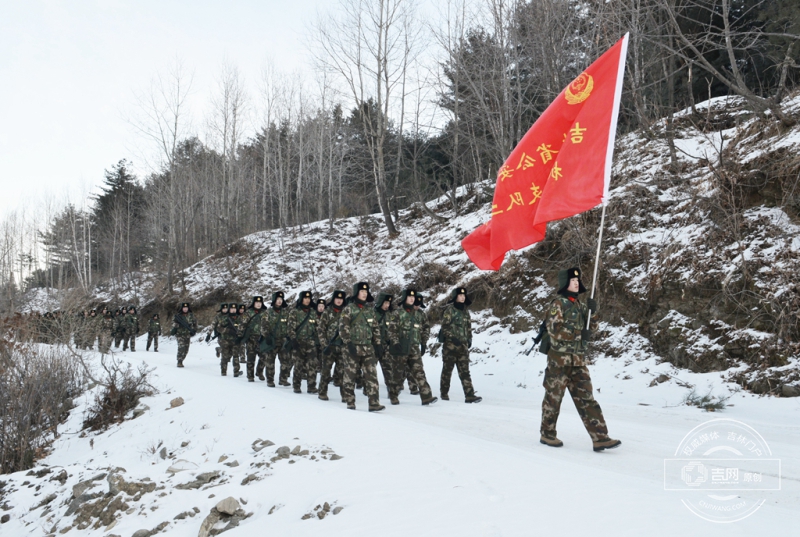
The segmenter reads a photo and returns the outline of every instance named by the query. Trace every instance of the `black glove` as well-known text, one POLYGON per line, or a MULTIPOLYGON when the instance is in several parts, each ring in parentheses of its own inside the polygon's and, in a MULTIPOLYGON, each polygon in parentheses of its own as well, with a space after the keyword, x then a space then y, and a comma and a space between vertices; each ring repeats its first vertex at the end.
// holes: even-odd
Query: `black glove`
POLYGON ((461 340, 457 338, 453 337, 450 338, 451 343, 455 345, 456 346, 461 346, 462 344, 461 340))
POLYGON ((177 329, 173 327, 170 331, 170 335, 173 336, 175 336, 177 332, 177 329))
POLYGON ((588 329, 582 329, 581 332, 581 340, 586 343, 590 342, 591 340, 592 335, 592 331, 588 329))
POLYGON ((206 343, 210 342, 211 337, 211 333, 209 332, 206 337, 205 340, 206 343))
POLYGON ((381 344, 377 344, 379 345, 374 345, 375 353, 377 358, 379 359, 383 359, 385 355, 385 349, 383 345, 381 344))
POLYGON ((597 312, 597 303, 595 299, 591 298, 589 298, 587 302, 589 310, 593 315, 597 312))
POLYGON ((421 352, 421 356, 423 356, 425 355, 427 351, 427 347, 426 343, 422 343, 420 344, 421 352))
POLYGON ((472 339, 470 338, 467 343, 467 347, 470 348, 472 347, 472 339))
POLYGON ((291 341, 291 345, 293 350, 298 350, 300 349, 300 345, 298 340, 295 338, 294 337, 291 341))
POLYGON ((357 349, 355 345, 351 342, 347 344, 347 348, 349 353, 351 357, 356 358, 357 356, 357 349))

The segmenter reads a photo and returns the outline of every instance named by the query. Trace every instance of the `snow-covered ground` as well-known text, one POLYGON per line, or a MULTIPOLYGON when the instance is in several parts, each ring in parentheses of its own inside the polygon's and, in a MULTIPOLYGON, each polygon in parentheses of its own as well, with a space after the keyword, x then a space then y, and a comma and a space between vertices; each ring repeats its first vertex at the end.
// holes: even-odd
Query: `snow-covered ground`
MULTIPOLYGON (((718 373, 702 375, 676 370, 644 350, 633 331, 607 327, 607 338, 627 343, 631 350, 613 359, 600 355, 589 369, 612 436, 624 441, 619 449, 596 454, 571 402, 565 399, 558 429, 565 446, 559 450, 538 444, 544 355, 522 355, 530 340, 482 319, 483 330, 476 335, 472 369, 474 384, 484 401, 477 405, 464 404, 456 377, 448 400, 426 408, 405 390, 399 404, 377 414, 367 412, 366 398, 357 393, 358 411, 347 411, 332 386, 328 403, 311 395, 230 376, 221 377, 212 346, 194 341, 183 369, 175 368, 175 340, 163 339, 159 353, 144 353, 144 338, 139 338, 137 353, 118 353, 125 359, 153 367, 159 394, 141 401, 149 408, 143 415, 103 432, 79 436, 83 408, 94 393, 85 394, 49 455, 34 470, 50 465, 52 473, 39 480, 22 472, 0 478, 7 483, 10 521, 0 526, 2 536, 61 534, 76 516, 64 516, 72 496, 73 485, 119 466, 128 482, 152 480, 158 488, 135 499, 120 492, 126 504, 109 527, 67 531, 67 535, 131 537, 138 530, 162 527, 164 536, 196 536, 209 510, 225 497, 237 498, 248 516, 228 536, 299 535, 464 536, 593 535, 792 535, 800 516, 800 398, 771 398, 733 391, 718 373), (664 460, 673 456, 684 436, 697 425, 721 417, 742 421, 759 432, 782 463, 782 490, 762 493, 766 503, 752 517, 730 524, 716 524, 700 519, 682 505, 682 494, 664 490, 664 460), (731 395, 723 412, 710 413, 682 404, 691 384, 700 394, 731 395), (215 470, 221 475, 201 488, 188 490, 174 488, 215 470), (297 454, 270 462, 284 445, 297 454), (257 452, 253 448, 257 439, 274 443, 257 452), (52 479, 63 467, 69 475, 63 483, 52 479), (331 511, 321 520, 316 514, 327 501, 331 511), (651 387, 652 381, 662 373, 671 379, 651 387), (170 409, 171 399, 182 397, 185 404, 170 409), (54 492, 57 496, 46 505, 35 507, 54 492)), ((424 357, 428 379, 437 395, 441 355, 424 357)), ((90 492, 107 492, 109 485, 102 478, 90 492)), ((389 403, 381 387, 382 402, 389 403)))

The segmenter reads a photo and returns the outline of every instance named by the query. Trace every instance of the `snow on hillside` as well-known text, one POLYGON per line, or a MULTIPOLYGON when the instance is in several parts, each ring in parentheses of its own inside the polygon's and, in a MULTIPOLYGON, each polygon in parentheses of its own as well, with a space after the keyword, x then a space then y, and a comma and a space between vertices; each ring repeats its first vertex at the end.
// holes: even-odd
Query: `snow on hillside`
MULTIPOLYGON (((477 405, 464 404, 456 381, 449 400, 422 408, 418 396, 401 393, 401 404, 376 415, 366 411, 366 398, 357 392, 358 411, 348 411, 332 389, 330 402, 241 378, 221 377, 212 346, 194 341, 183 369, 175 368, 175 341, 163 340, 159 353, 118 353, 123 359, 152 366, 159 394, 141 401, 141 415, 101 433, 80 433, 82 411, 94 395, 91 391, 82 397, 48 456, 31 471, 4 476, 0 505, 11 520, 1 526, 3 535, 71 535, 128 537, 155 534, 195 537, 215 504, 232 496, 239 504, 239 514, 214 526, 219 529, 236 520, 230 536, 353 534, 457 536, 598 535, 723 535, 782 534, 794 526, 800 512, 800 399, 763 398, 733 389, 717 373, 694 374, 656 360, 634 329, 609 329, 608 338, 619 340, 632 350, 615 358, 603 357, 590 366, 597 398, 604 410, 611 434, 624 442, 619 449, 596 454, 571 402, 565 400, 558 429, 565 446, 559 450, 538 444, 544 356, 520 354, 530 342, 525 334, 511 334, 486 314, 481 323, 489 328, 476 335, 473 380, 484 401, 477 405), (774 457, 782 460, 782 490, 761 493, 766 502, 756 514, 733 524, 714 524, 696 517, 682 505, 682 494, 664 490, 664 459, 674 456, 681 439, 696 425, 721 417, 742 421, 756 429, 768 442, 774 457), (724 411, 712 414, 682 403, 692 385, 700 393, 726 397, 724 411), (171 409, 171 400, 181 397, 184 403, 171 409)), ((437 394, 441 356, 424 357, 428 380, 437 394)))

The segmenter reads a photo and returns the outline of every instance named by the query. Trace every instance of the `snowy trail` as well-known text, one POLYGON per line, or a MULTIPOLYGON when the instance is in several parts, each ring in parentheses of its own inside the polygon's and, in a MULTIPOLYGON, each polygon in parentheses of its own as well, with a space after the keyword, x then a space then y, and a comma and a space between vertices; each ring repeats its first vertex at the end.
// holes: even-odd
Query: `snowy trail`
MULTIPOLYGON (((389 406, 382 388, 386 412, 368 414, 365 396, 357 394, 357 412, 347 411, 332 386, 328 403, 284 387, 270 389, 263 382, 249 383, 243 378, 221 377, 212 346, 193 342, 184 370, 174 367, 175 341, 163 340, 160 353, 119 353, 134 364, 143 360, 155 370, 155 381, 161 393, 143 402, 151 408, 141 417, 84 439, 69 433, 60 439, 45 464, 66 467, 72 476, 66 488, 106 467, 122 466, 128 479, 150 478, 167 486, 165 497, 146 495, 137 515, 123 516, 112 530, 72 530, 67 534, 131 536, 136 530, 150 528, 196 506, 202 515, 172 522, 165 534, 196 537, 202 518, 220 499, 230 496, 247 500, 244 510, 255 513, 227 535, 352 535, 364 531, 383 536, 432 535, 520 536, 546 534, 571 535, 695 535, 748 535, 790 530, 800 517, 800 400, 760 398, 735 393, 729 409, 716 415, 677 405, 686 390, 672 384, 648 388, 643 375, 626 381, 615 378, 622 366, 622 360, 600 360, 590 370, 613 437, 624 440, 620 449, 595 454, 571 401, 565 400, 558 430, 566 447, 551 449, 538 443, 543 356, 485 359, 473 366, 473 381, 485 401, 477 405, 464 405, 458 380, 454 379, 450 400, 422 408, 418 397, 402 392, 400 406, 389 406), (768 501, 754 516, 733 524, 713 524, 697 518, 681 504, 679 494, 663 490, 663 459, 672 456, 680 440, 695 426, 718 416, 744 421, 762 433, 783 463, 783 491, 764 494, 768 501), (326 446, 344 458, 334 461, 298 457, 273 463, 258 480, 242 486, 241 480, 258 469, 251 464, 267 461, 281 445, 299 445, 317 455, 326 446), (176 490, 173 485, 190 481, 194 474, 220 469, 227 478, 222 485, 204 490, 176 490), (301 521, 301 517, 323 502, 345 507, 339 515, 301 521), (166 468, 181 458, 198 467, 169 478, 166 468), (258 438, 272 440, 276 445, 254 454, 250 444, 258 438), (160 442, 175 456, 162 461, 152 448, 160 442), (167 411, 170 399, 181 396, 185 405, 167 411), (217 461, 222 454, 239 463, 234 469, 217 461)), ((5 524, 3 535, 47 534, 31 532, 32 527, 50 527, 31 513, 32 526, 5 524)), ((441 361, 437 357, 425 357, 426 374, 436 395, 441 361)), ((74 411, 66 428, 77 432, 82 415, 74 411)), ((21 489, 14 503, 22 505, 26 489, 21 489)), ((699 374, 692 381, 708 380, 699 374)))

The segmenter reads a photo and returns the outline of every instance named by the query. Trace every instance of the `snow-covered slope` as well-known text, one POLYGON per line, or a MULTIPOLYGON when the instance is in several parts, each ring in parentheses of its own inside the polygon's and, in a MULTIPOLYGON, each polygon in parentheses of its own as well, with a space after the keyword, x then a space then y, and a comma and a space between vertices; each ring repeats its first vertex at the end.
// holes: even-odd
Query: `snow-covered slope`
MULTIPOLYGON (((163 535, 195 537, 215 504, 233 496, 242 508, 230 536, 353 534, 446 536, 611 535, 722 535, 785 534, 795 526, 800 512, 800 399, 766 398, 731 389, 716 373, 698 374, 678 370, 637 349, 615 358, 600 358, 591 367, 596 393, 605 413, 611 434, 624 442, 620 449, 596 454, 571 402, 565 401, 558 429, 565 446, 558 450, 538 444, 544 356, 521 356, 528 337, 512 334, 496 325, 477 335, 473 380, 484 401, 478 405, 464 405, 455 383, 450 400, 426 407, 405 391, 400 403, 379 414, 367 413, 365 397, 357 393, 358 411, 348 411, 331 390, 331 401, 229 376, 221 378, 212 345, 193 342, 184 370, 174 367, 175 343, 167 339, 158 353, 119 353, 122 358, 154 367, 155 383, 162 393, 142 401, 143 415, 101 433, 79 434, 83 409, 94 393, 83 396, 49 455, 34 470, 1 477, 6 482, 1 503, 11 519, 0 527, 2 535, 72 535, 129 537, 138 531, 160 529, 163 535), (759 431, 782 464, 782 490, 761 493, 766 502, 755 515, 734 524, 712 524, 695 516, 682 505, 682 494, 664 490, 664 459, 672 457, 684 436, 697 425, 719 416, 744 422, 759 431), (691 384, 700 392, 730 397, 723 412, 712 414, 682 404, 691 384), (73 487, 98 476, 81 508, 66 514, 75 501, 73 487), (106 506, 92 517, 90 506, 103 501, 106 506), (185 403, 172 409, 170 402, 180 396, 185 403), (660 384, 651 381, 661 374, 671 377, 660 384)), ((440 356, 424 358, 428 378, 437 394, 440 356)), ((611 338, 627 339, 632 348, 638 336, 615 330, 611 338)), ((485 326, 498 319, 484 318, 485 326)))

